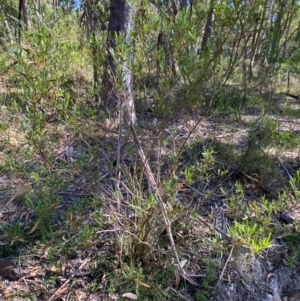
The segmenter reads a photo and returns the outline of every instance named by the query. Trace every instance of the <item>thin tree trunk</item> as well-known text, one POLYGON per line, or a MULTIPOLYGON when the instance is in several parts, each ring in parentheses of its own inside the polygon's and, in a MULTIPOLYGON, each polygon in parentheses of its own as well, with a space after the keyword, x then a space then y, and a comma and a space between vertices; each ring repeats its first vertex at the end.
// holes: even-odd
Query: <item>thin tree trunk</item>
POLYGON ((95 4, 93 1, 89 1, 84 3, 84 15, 86 23, 86 28, 88 36, 91 38, 92 57, 93 73, 93 82, 94 88, 95 102, 98 103, 100 102, 99 89, 99 83, 98 60, 97 58, 98 54, 98 49, 96 41, 96 32, 98 28, 97 27, 95 13, 96 15, 96 9, 97 9, 95 4))
POLYGON ((19 39, 19 43, 21 43, 21 38, 22 24, 24 24, 26 29, 29 29, 30 27, 30 21, 27 10, 27 0, 19 0, 18 14, 19 28, 18 27, 19 33, 18 31, 19 39))
POLYGON ((251 54, 249 66, 249 80, 252 80, 253 76, 253 70, 255 62, 257 58, 257 56, 260 56, 260 52, 259 54, 260 49, 261 37, 263 36, 266 17, 267 11, 267 2, 258 21, 257 19, 258 23, 256 27, 255 25, 255 31, 254 29, 252 37, 251 54))
POLYGON ((25 25, 25 28, 28 29, 32 26, 31 25, 27 9, 27 0, 19 0, 19 21, 20 23, 23 15, 23 21, 25 25))
POLYGON ((103 107, 115 115, 120 110, 125 110, 130 123, 134 124, 136 120, 132 87, 132 73, 130 68, 131 54, 128 54, 127 58, 124 58, 124 62, 122 66, 117 65, 114 55, 114 51, 116 47, 116 41, 122 34, 125 37, 124 41, 129 47, 130 43, 130 34, 132 19, 132 9, 128 1, 129 0, 110 0, 110 12, 108 30, 107 47, 107 56, 103 78, 102 83, 104 90, 102 94, 102 103, 103 107))
POLYGON ((278 58, 279 52, 279 47, 280 39, 282 35, 285 30, 286 29, 284 24, 282 24, 284 20, 284 18, 285 8, 287 4, 285 0, 281 0, 279 4, 275 22, 272 24, 271 31, 272 36, 270 53, 269 54, 269 59, 270 63, 275 63, 278 58))
MULTIPOLYGON (((171 40, 172 34, 170 31, 164 29, 162 24, 162 27, 158 34, 157 41, 157 51, 162 53, 163 57, 162 56, 163 72, 164 74, 168 74, 170 70, 174 76, 177 74, 178 68, 174 53, 174 48, 173 44, 171 40)), ((181 10, 186 9, 190 5, 190 1, 186 0, 179 1, 177 0, 172 0, 168 3, 162 4, 167 7, 168 11, 168 19, 173 21, 175 24, 177 14, 181 10)), ((158 59, 156 63, 157 67, 157 77, 160 78, 162 74, 161 61, 158 59)))
POLYGON ((53 8, 56 9, 57 9, 57 8, 59 5, 59 0, 53 0, 52 3, 53 8))
POLYGON ((42 19, 41 5, 40 0, 34 0, 32 1, 34 6, 34 7, 37 18, 40 23, 42 23, 42 21, 43 17, 42 19))
POLYGON ((215 10, 215 1, 213 0, 211 0, 210 5, 209 12, 208 10, 207 16, 205 28, 201 43, 201 53, 203 53, 211 36, 214 23, 215 19, 214 8, 215 10))

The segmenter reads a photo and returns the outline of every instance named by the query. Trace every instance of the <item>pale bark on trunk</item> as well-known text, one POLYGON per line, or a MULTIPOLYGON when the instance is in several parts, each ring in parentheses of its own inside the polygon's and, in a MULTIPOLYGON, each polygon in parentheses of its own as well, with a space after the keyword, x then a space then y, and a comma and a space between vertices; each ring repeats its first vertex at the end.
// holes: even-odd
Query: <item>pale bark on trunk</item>
POLYGON ((122 36, 124 36, 124 40, 122 42, 126 44, 126 46, 130 47, 130 32, 132 24, 132 19, 133 11, 128 0, 110 0, 110 12, 108 29, 107 48, 107 56, 102 83, 104 90, 102 94, 102 104, 105 110, 107 110, 116 116, 118 110, 126 111, 127 119, 131 125, 135 123, 136 119, 133 95, 132 86, 132 72, 130 68, 130 64, 132 57, 130 50, 127 58, 123 58, 124 61, 122 66, 117 65, 114 55, 114 51, 116 47, 116 40, 122 36))
POLYGON ((266 26, 265 21, 266 23, 267 7, 267 3, 266 3, 263 9, 259 19, 257 21, 257 25, 256 23, 255 28, 252 34, 251 49, 250 59, 249 68, 249 80, 252 80, 253 76, 253 69, 258 57, 260 57, 260 52, 262 41, 262 37, 264 34, 264 27, 266 26))
POLYGON ((41 6, 40 0, 33 0, 32 2, 33 2, 34 8, 36 15, 37 19, 41 24, 43 20, 43 16, 41 6))

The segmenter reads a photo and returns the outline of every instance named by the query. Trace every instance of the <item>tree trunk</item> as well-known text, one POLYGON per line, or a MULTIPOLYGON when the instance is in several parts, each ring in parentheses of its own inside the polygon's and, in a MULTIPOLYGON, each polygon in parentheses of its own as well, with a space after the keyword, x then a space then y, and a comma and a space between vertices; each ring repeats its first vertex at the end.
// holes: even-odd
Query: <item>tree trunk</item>
POLYGON ((34 8, 36 15, 37 19, 39 22, 41 24, 43 20, 43 15, 42 13, 40 0, 33 0, 32 3, 33 1, 34 8))
POLYGON ((53 0, 52 3, 53 9, 57 9, 59 5, 59 0, 53 0))
MULTIPOLYGON (((157 38, 157 51, 162 53, 162 60, 158 59, 156 63, 157 67, 157 77, 160 78, 162 74, 167 74, 171 71, 174 76, 176 76, 178 68, 174 53, 175 53, 174 46, 172 40, 172 32, 164 28, 163 24, 157 38), (163 69, 162 71, 161 65, 163 65, 163 69)), ((184 0, 180 1, 176 0, 172 0, 170 1, 162 2, 162 6, 165 7, 165 10, 168 11, 167 16, 168 21, 176 22, 176 17, 179 11, 187 8, 191 5, 189 0, 184 0)))
POLYGON ((201 53, 203 53, 211 36, 214 22, 215 16, 214 12, 215 6, 215 1, 213 0, 211 0, 209 10, 207 14, 205 29, 202 39, 201 46, 201 53))
POLYGON ((100 102, 99 89, 99 82, 98 61, 98 48, 99 48, 96 41, 96 31, 99 29, 97 25, 97 12, 96 14, 97 9, 95 1, 88 1, 86 2, 85 2, 83 7, 84 11, 84 18, 86 22, 86 26, 87 33, 91 40, 92 55, 93 67, 93 80, 94 88, 95 102, 98 103, 100 102))
POLYGON ((120 42, 120 37, 124 35, 122 42, 126 44, 126 46, 130 46, 130 34, 132 18, 132 9, 128 1, 129 0, 110 0, 110 12, 108 29, 107 48, 107 56, 102 83, 104 90, 102 94, 102 104, 105 110, 107 110, 115 116, 118 110, 126 111, 130 124, 134 124, 136 120, 132 87, 132 73, 130 67, 131 55, 130 50, 126 58, 124 57, 121 64, 117 64, 114 54, 117 44, 117 38, 120 42))
POLYGON ((262 42, 262 37, 264 34, 264 30, 267 12, 267 1, 261 12, 261 14, 255 23, 256 23, 255 27, 252 34, 251 45, 250 61, 249 66, 249 80, 251 81, 253 77, 253 70, 255 63, 260 55, 260 51, 262 42))
POLYGON ((21 25, 21 20, 23 15, 23 21, 25 25, 26 29, 29 29, 31 25, 27 9, 27 0, 19 0, 19 21, 21 25))
POLYGON ((22 24, 24 24, 26 29, 29 29, 30 27, 30 20, 28 15, 27 6, 27 0, 19 0, 18 15, 18 20, 19 24, 18 29, 18 35, 20 45, 21 43, 21 38, 22 24))
POLYGON ((271 29, 272 38, 271 41, 271 47, 269 55, 269 61, 271 64, 275 63, 278 59, 278 57, 280 49, 279 44, 280 44, 280 40, 286 28, 285 29, 285 24, 283 24, 284 20, 284 16, 286 11, 286 8, 285 10, 287 4, 285 0, 281 0, 279 4, 277 9, 275 22, 272 24, 271 29))

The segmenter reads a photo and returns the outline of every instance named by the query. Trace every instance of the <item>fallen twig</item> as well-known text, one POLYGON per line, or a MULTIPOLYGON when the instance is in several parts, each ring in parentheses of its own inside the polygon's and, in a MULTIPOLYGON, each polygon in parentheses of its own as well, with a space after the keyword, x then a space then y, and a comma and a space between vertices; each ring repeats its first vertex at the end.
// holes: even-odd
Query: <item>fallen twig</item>
POLYGON ((191 300, 187 298, 177 291, 171 287, 170 286, 170 290, 171 290, 181 298, 185 300, 189 301, 191 300))
POLYGON ((212 224, 208 222, 203 218, 199 215, 198 217, 197 215, 197 220, 201 222, 206 225, 206 226, 212 230, 214 230, 220 234, 221 234, 222 238, 226 239, 227 240, 232 241, 232 240, 231 236, 218 228, 212 224))
POLYGON ((61 291, 62 291, 65 286, 69 283, 71 278, 70 278, 64 282, 52 295, 48 300, 49 301, 53 300, 60 292, 61 291))
POLYGON ((297 95, 286 92, 285 95, 294 99, 299 100, 299 96, 297 96, 297 95))
POLYGON ((293 178, 285 166, 280 159, 279 157, 278 160, 281 165, 285 171, 287 175, 292 182, 293 178))
POLYGON ((232 255, 234 248, 234 244, 231 249, 228 257, 223 268, 218 281, 217 286, 219 285, 222 279, 228 264, 230 259, 232 256, 232 255))

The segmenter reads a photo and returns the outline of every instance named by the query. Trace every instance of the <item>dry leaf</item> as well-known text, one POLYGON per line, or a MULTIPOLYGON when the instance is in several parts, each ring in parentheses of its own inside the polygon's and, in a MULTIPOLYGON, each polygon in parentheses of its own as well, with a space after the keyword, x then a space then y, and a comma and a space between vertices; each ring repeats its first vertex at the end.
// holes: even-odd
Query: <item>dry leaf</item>
POLYGON ((49 206, 48 208, 51 209, 55 207, 59 204, 59 201, 58 201, 54 203, 49 206))
POLYGON ((135 282, 138 284, 143 286, 147 288, 151 288, 150 287, 149 285, 142 282, 137 279, 135 279, 135 282))
POLYGON ((179 274, 187 281, 191 284, 195 286, 199 286, 200 285, 196 282, 186 274, 184 273, 186 272, 183 272, 179 274))
POLYGON ((38 253, 42 253, 41 257, 40 255, 40 260, 47 257, 49 253, 49 251, 51 248, 52 247, 48 247, 44 248, 44 247, 38 251, 40 252, 38 253))
POLYGON ((37 228, 40 222, 41 218, 39 218, 33 227, 28 234, 32 234, 37 228))
POLYGON ((17 148, 26 143, 26 141, 25 137, 13 129, 9 128, 4 133, 6 140, 10 145, 17 148))
POLYGON ((187 262, 187 260, 184 260, 180 261, 180 268, 182 269, 187 262))
POLYGON ((1 293, 3 294, 4 298, 8 298, 7 299, 12 297, 15 293, 15 291, 10 290, 12 289, 7 288, 3 288, 2 290, 1 288, 1 293))
POLYGON ((138 299, 137 295, 136 295, 132 293, 124 293, 122 296, 122 297, 127 298, 133 300, 137 300, 138 299))
POLYGON ((55 296, 62 295, 69 291, 69 286, 66 286, 62 287, 58 290, 56 291, 55 296))
POLYGON ((55 266, 53 265, 49 267, 46 269, 50 272, 55 273, 59 272, 59 269, 55 266))
POLYGON ((83 291, 79 290, 75 290, 75 293, 78 301, 82 301, 87 300, 87 293, 86 293, 83 291))
POLYGON ((24 277, 29 278, 34 278, 38 276, 41 270, 41 267, 34 267, 34 268, 29 271, 29 273, 24 277))

